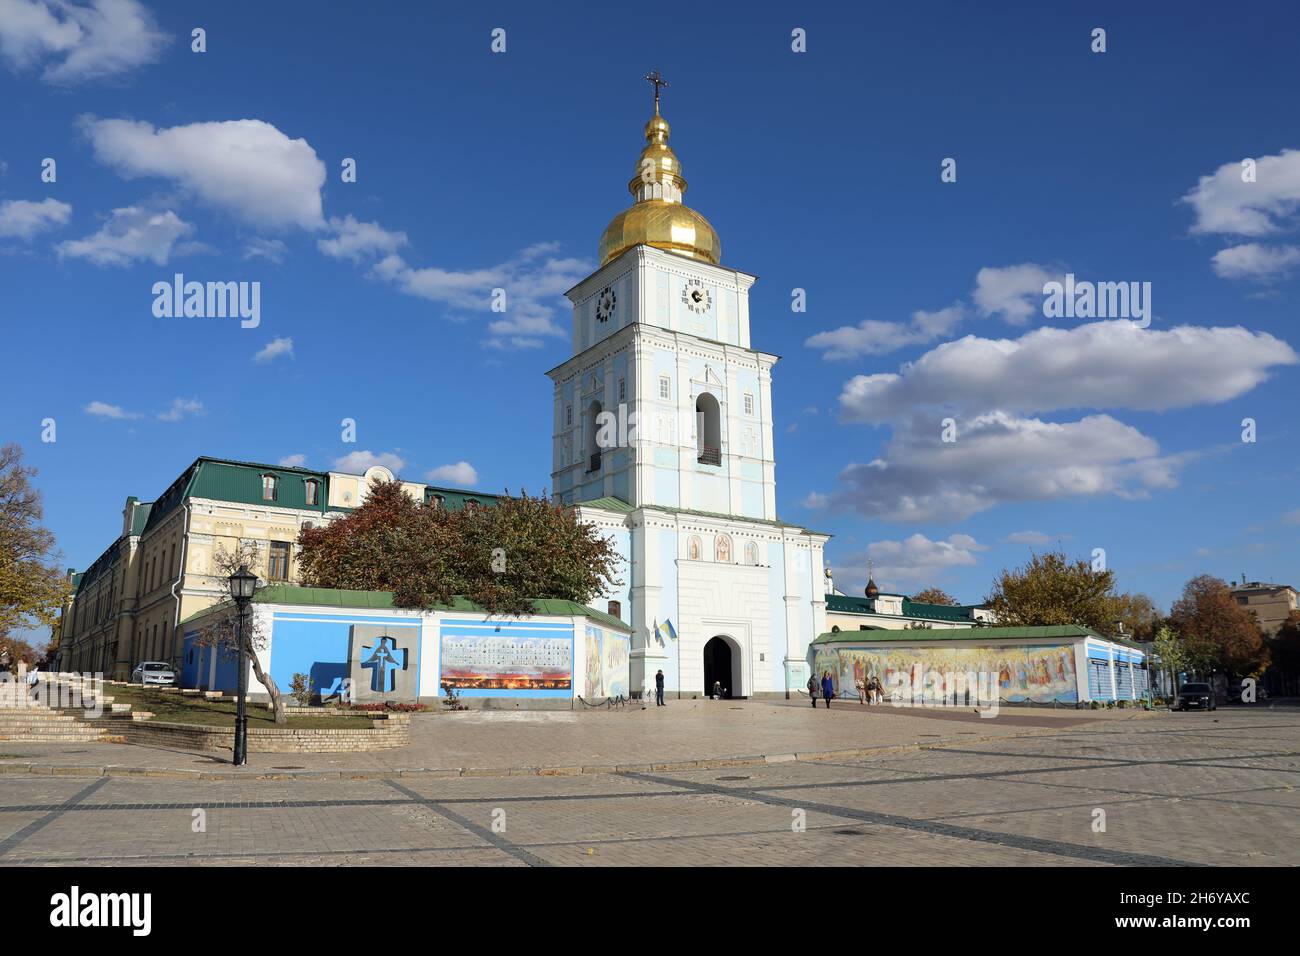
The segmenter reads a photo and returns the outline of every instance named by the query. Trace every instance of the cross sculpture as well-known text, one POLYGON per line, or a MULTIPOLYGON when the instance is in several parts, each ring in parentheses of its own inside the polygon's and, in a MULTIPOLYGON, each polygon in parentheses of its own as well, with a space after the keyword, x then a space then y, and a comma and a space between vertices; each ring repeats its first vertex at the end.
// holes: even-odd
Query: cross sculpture
POLYGON ((395 651, 395 640, 389 636, 382 636, 377 641, 369 658, 361 662, 362 668, 373 668, 371 678, 371 692, 386 694, 395 689, 396 672, 405 669, 406 651, 395 651))
POLYGON ((658 68, 654 68, 652 72, 646 75, 645 79, 653 85, 655 89, 655 105, 656 113, 659 113, 659 106, 660 88, 669 86, 668 82, 664 79, 658 68))

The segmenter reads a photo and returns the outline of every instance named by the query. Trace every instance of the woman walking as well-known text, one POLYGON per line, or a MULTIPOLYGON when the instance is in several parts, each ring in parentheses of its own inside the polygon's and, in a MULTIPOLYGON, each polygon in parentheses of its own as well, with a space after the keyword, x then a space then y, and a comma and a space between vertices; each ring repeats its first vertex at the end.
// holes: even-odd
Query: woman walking
POLYGON ((834 695, 834 687, 830 672, 828 670, 824 672, 821 683, 822 693, 828 710, 830 707, 831 701, 834 695))

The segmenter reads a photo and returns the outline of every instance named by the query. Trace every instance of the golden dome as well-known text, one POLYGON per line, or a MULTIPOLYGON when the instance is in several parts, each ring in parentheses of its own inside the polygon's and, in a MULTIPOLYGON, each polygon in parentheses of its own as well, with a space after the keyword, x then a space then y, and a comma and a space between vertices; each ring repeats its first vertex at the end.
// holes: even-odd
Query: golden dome
POLYGON ((645 127, 646 144, 637 162, 636 173, 627 186, 635 204, 614 216, 601 237, 598 253, 602 266, 636 245, 643 244, 716 264, 720 263, 720 241, 717 233, 705 217, 683 204, 682 197, 687 188, 678 159, 668 143, 670 126, 660 114, 657 95, 655 113, 645 127))

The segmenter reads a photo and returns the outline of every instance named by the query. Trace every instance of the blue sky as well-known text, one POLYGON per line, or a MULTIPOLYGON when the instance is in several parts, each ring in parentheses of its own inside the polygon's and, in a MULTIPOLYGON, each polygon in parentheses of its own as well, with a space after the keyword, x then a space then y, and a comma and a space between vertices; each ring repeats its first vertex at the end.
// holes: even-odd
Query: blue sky
POLYGON ((886 590, 939 584, 964 601, 983 598, 996 571, 1056 542, 1081 557, 1103 547, 1123 589, 1146 591, 1164 607, 1196 573, 1300 583, 1295 302, 1300 261, 1300 142, 1294 126, 1296 11, 1281 2, 1225 11, 1216 5, 1040 4, 697 5, 647 28, 642 6, 499 4, 480 11, 423 3, 336 4, 0 0, 0 311, 6 351, 0 439, 23 443, 68 565, 84 568, 113 540, 127 494, 152 500, 199 454, 330 468, 377 457, 413 480, 538 491, 549 482, 549 370, 569 355, 564 289, 592 269, 602 228, 623 207, 652 97, 642 75, 657 65, 671 81, 663 105, 690 189, 686 199, 718 228, 725 264, 760 276, 751 298, 753 346, 783 356, 774 373, 779 513, 835 535, 828 554, 842 589, 859 594, 868 556, 886 590), (1044 318, 1042 284, 1070 272, 1080 280, 1151 282, 1152 321, 1044 318), (192 279, 261 282, 261 321, 154 317, 152 286, 179 271, 192 279), (505 316, 488 311, 490 289, 504 284, 514 304, 505 316), (938 441, 941 418, 957 421, 956 442, 938 441), (357 443, 340 442, 342 418, 357 420, 357 443), (339 181, 343 158, 356 158, 357 182, 339 181), (192 28, 206 29, 207 52, 190 52, 192 28), (807 30, 807 53, 791 52, 793 28, 807 30), (807 290, 807 312, 791 312, 793 288, 807 290), (957 182, 940 182, 943 159, 956 159, 957 182), (44 418, 57 421, 57 442, 40 441, 44 418), (1106 52, 1091 52, 1093 28, 1106 29, 1106 52), (41 182, 44 158, 57 160, 57 181, 41 182), (506 29, 506 52, 489 49, 495 27, 506 29), (1241 182, 1242 159, 1256 160, 1256 181, 1241 182), (1242 442, 1242 419, 1256 420, 1257 441, 1242 442))

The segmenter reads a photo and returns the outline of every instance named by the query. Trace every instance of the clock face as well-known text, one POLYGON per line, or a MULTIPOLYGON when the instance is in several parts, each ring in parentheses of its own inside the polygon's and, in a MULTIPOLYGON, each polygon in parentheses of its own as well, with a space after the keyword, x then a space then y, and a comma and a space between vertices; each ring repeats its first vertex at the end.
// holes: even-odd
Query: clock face
POLYGON ((711 294, 700 279, 690 279, 683 285, 682 300, 688 309, 698 314, 703 314, 709 311, 711 304, 711 294))
POLYGON ((607 287, 597 296, 596 309, 596 316, 598 320, 603 323, 608 321, 614 312, 616 304, 616 296, 611 287, 607 287))

